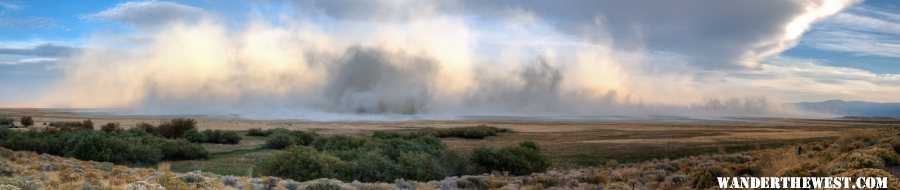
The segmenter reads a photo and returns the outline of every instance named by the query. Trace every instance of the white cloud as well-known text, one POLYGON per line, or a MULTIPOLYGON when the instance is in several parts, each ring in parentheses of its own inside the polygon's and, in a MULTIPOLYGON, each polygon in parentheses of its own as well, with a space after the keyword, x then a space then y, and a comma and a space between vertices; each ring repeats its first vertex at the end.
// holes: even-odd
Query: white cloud
POLYGON ((85 17, 89 19, 104 20, 118 22, 137 27, 157 27, 173 23, 182 22, 189 22, 201 20, 207 13, 202 9, 186 5, 176 3, 161 1, 140 1, 136 2, 128 2, 117 5, 114 7, 85 17))
POLYGON ((578 0, 562 2, 547 0, 499 0, 495 1, 465 0, 451 2, 439 1, 417 1, 395 0, 369 1, 362 3, 352 0, 332 0, 328 1, 302 1, 299 6, 341 19, 376 21, 392 21, 421 18, 421 13, 474 16, 480 19, 504 19, 510 11, 531 13, 533 17, 548 21, 556 29, 577 37, 589 36, 594 32, 589 29, 601 21, 617 48, 647 48, 653 51, 666 51, 687 55, 692 64, 710 68, 735 67, 756 67, 759 62, 795 46, 799 39, 812 23, 832 15, 862 0, 804 0, 784 1, 774 0, 732 1, 724 0, 716 1, 600 0, 578 0), (430 6, 404 6, 425 4, 430 6), (397 9, 402 11, 388 11, 397 9))
POLYGON ((835 13, 857 1, 800 0, 796 1, 707 1, 700 3, 640 0, 628 1, 586 1, 567 3, 552 1, 462 1, 455 3, 420 1, 389 1, 357 5, 352 1, 321 1, 334 7, 311 4, 325 19, 284 16, 277 22, 260 19, 237 25, 213 18, 189 22, 207 13, 189 6, 165 2, 137 2, 125 3, 88 17, 128 23, 144 34, 147 40, 126 42, 131 49, 116 48, 124 46, 114 40, 135 37, 128 33, 103 36, 102 40, 113 41, 106 46, 71 57, 71 67, 55 91, 64 93, 49 93, 46 101, 64 106, 209 109, 219 112, 225 110, 241 112, 277 109, 300 109, 345 113, 471 113, 479 111, 595 114, 616 112, 609 109, 639 109, 643 107, 690 106, 710 99, 727 99, 737 97, 771 97, 772 102, 831 96, 836 89, 847 88, 846 97, 893 98, 873 95, 873 91, 894 91, 894 76, 870 75, 863 71, 795 63, 758 63, 793 46, 811 23, 835 13), (719 67, 756 67, 750 70, 708 69, 719 67), (158 19, 163 12, 174 18, 158 19), (141 10, 136 7, 158 7, 141 10))

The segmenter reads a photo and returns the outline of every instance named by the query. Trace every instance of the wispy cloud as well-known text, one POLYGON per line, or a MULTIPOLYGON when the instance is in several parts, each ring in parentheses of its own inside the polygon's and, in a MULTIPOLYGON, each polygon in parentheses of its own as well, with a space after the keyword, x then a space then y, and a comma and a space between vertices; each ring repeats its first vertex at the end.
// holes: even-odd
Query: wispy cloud
POLYGON ((837 15, 821 23, 820 27, 810 32, 804 40, 804 45, 818 49, 839 52, 849 53, 861 56, 870 56, 891 57, 896 58, 900 57, 900 14, 895 13, 870 7, 854 7, 848 11, 837 15))
POLYGON ((806 101, 817 101, 835 99, 858 100, 892 102, 897 100, 894 94, 900 94, 900 75, 894 74, 879 74, 855 68, 823 65, 820 60, 783 57, 776 57, 769 60, 758 70, 750 70, 721 74, 728 86, 720 87, 724 89, 733 88, 737 91, 742 91, 738 88, 751 88, 758 93, 769 94, 778 94, 782 100, 795 102, 806 101))
POLYGON ((121 23, 136 27, 157 27, 175 22, 196 21, 202 19, 207 13, 202 9, 182 4, 162 1, 140 1, 136 2, 128 2, 116 5, 116 6, 97 13, 85 16, 86 19, 112 21, 121 23))
POLYGON ((59 58, 49 58, 39 57, 36 57, 32 58, 27 58, 11 61, 0 61, 0 64, 12 65, 19 64, 47 64, 54 63, 59 60, 57 59, 59 58))
POLYGON ((70 42, 37 40, 23 41, 6 41, 0 42, 0 64, 5 65, 36 64, 47 65, 48 69, 52 67, 56 68, 59 63, 59 60, 72 55, 80 50, 80 47, 72 46, 70 42))
POLYGON ((33 56, 52 56, 56 57, 67 56, 73 52, 75 48, 67 46, 56 45, 52 44, 43 44, 28 48, 0 48, 0 55, 10 55, 33 56))
POLYGON ((23 6, 18 4, 2 1, 0 1, 0 8, 7 10, 20 10, 24 8, 23 6))

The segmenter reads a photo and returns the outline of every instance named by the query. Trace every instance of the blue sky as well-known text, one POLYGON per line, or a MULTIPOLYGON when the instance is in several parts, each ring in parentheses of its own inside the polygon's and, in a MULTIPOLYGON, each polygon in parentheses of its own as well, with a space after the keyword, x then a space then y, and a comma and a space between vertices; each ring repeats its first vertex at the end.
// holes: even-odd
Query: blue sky
MULTIPOLYGON (((863 100, 884 102, 900 101, 900 97, 890 96, 900 89, 900 3, 890 0, 838 1, 839 12, 829 14, 824 0, 731 2, 723 1, 712 4, 642 1, 582 1, 564 4, 554 1, 413 1, 391 0, 364 1, 45 1, 0 0, 0 87, 14 93, 0 93, 0 106, 56 106, 89 105, 62 101, 48 93, 71 92, 73 86, 97 84, 70 81, 133 80, 121 78, 89 78, 104 73, 85 69, 94 64, 105 64, 113 72, 135 62, 89 63, 114 58, 120 53, 154 60, 171 57, 165 51, 153 48, 167 45, 166 32, 207 30, 224 31, 213 42, 238 52, 250 51, 276 57, 263 59, 281 61, 280 49, 265 49, 260 52, 239 39, 266 41, 272 35, 279 39, 297 40, 305 44, 297 48, 320 57, 337 57, 357 46, 417 52, 437 60, 441 68, 461 68, 500 73, 522 73, 521 64, 506 61, 533 63, 536 56, 561 72, 560 90, 552 96, 574 93, 583 94, 618 95, 612 100, 625 104, 693 104, 704 99, 761 96, 780 102, 819 101, 831 99, 863 100), (795 19, 805 15, 813 18, 798 39, 790 38, 785 28, 795 19), (672 96, 691 96, 692 103, 677 102, 672 96), (594 72, 582 72, 580 68, 601 69, 594 72), (461 60, 446 55, 468 56, 461 60), (395 43, 392 38, 407 39, 395 43)), ((166 74, 137 73, 140 90, 111 96, 135 98, 101 105, 142 107, 159 102, 180 102, 208 96, 190 95, 159 99, 160 94, 172 94, 164 87, 148 87, 166 74)), ((466 90, 439 89, 445 80, 460 80, 458 88, 475 89, 494 83, 474 76, 466 79, 429 79, 427 88, 440 90, 426 99, 441 99, 439 93, 473 93, 466 90)), ((268 96, 304 96, 326 92, 331 87, 324 90, 292 89, 264 94, 268 96)), ((239 91, 236 99, 259 99, 250 87, 233 86, 239 91)), ((310 66, 308 72, 324 72, 321 86, 339 75, 310 66)), ((254 82, 254 74, 237 71, 230 79, 254 82)), ((241 53, 233 65, 256 61, 241 53)), ((207 80, 198 86, 234 85, 207 80)), ((437 101, 430 104, 460 104, 437 101)), ((292 86, 274 82, 274 86, 292 86)), ((185 51, 191 56, 204 56, 185 51)), ((527 86, 531 80, 522 78, 527 86)))

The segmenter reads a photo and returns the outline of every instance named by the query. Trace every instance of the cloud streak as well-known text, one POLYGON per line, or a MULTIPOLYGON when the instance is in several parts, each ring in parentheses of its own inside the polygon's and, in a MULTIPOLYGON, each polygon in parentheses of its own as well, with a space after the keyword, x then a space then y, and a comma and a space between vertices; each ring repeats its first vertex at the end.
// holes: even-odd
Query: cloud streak
POLYGON ((822 23, 822 29, 814 31, 808 36, 805 43, 810 47, 823 50, 848 53, 860 56, 900 57, 900 39, 894 36, 900 35, 900 15, 869 7, 855 7, 846 12, 835 15, 834 17, 822 23))
POLYGON ((135 27, 157 27, 174 22, 188 22, 197 21, 205 17, 207 13, 203 10, 198 8, 171 2, 159 1, 142 1, 138 2, 128 2, 119 4, 112 8, 93 14, 83 17, 88 19, 120 22, 135 27))

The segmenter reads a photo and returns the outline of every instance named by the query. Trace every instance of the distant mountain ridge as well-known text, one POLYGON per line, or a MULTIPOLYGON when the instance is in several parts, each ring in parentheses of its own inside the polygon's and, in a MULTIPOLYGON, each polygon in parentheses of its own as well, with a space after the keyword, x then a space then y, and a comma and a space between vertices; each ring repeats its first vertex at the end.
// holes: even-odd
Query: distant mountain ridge
POLYGON ((883 103, 860 101, 829 100, 826 101, 818 102, 806 102, 794 103, 799 108, 811 111, 848 116, 882 117, 900 117, 900 103, 883 103))

